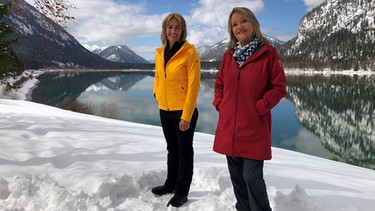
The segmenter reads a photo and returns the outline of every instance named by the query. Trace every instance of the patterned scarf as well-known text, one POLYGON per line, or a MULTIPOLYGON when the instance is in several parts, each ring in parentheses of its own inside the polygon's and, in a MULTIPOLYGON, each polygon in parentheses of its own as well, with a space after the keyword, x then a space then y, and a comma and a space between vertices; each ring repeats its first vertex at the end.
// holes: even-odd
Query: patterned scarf
POLYGON ((239 67, 243 64, 245 60, 249 58, 254 52, 256 48, 257 48, 259 44, 259 40, 257 39, 255 39, 248 44, 242 47, 240 43, 238 42, 237 41, 235 48, 234 46, 234 51, 233 55, 236 59, 239 67))

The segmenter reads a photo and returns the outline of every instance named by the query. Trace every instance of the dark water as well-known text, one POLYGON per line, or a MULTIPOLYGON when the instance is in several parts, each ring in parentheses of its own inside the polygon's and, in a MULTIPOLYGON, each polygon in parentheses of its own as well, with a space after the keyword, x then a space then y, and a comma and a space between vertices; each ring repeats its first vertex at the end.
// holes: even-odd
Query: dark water
MULTIPOLYGON (((272 110, 273 120, 273 146, 330 159, 336 158, 343 162, 368 168, 375 169, 375 76, 358 76, 336 75, 329 76, 317 75, 310 76, 304 75, 287 75, 287 81, 288 95, 272 110)), ((32 94, 32 101, 59 107, 63 106, 68 101, 76 100, 88 106, 94 111, 95 115, 146 124, 160 125, 156 100, 152 97, 153 79, 153 71, 137 72, 102 72, 58 73, 46 73, 38 77, 40 82, 32 94)), ((199 118, 196 131, 205 133, 214 134, 217 122, 217 113, 212 105, 215 73, 202 73, 201 88, 198 100, 199 118)))

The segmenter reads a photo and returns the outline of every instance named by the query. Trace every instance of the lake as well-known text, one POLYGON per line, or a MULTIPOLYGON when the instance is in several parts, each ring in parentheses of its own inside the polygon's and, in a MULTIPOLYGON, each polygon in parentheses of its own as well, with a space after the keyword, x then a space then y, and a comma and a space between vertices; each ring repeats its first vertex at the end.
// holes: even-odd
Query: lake
MULTIPOLYGON (((272 111, 273 118, 272 129, 273 146, 291 150, 325 158, 332 159, 367 168, 375 169, 375 75, 352 75, 334 74, 330 75, 316 74, 309 75, 287 74, 287 86, 288 94, 272 111)), ((145 124, 160 125, 158 108, 156 100, 152 97, 153 81, 153 71, 106 71, 57 72, 46 72, 38 77, 39 82, 31 95, 32 101, 54 106, 67 108, 70 103, 75 102, 85 106, 95 115, 145 124)), ((216 76, 216 71, 203 71, 198 102, 199 117, 196 131, 205 133, 214 134, 217 122, 218 114, 212 105, 214 84, 216 76)))

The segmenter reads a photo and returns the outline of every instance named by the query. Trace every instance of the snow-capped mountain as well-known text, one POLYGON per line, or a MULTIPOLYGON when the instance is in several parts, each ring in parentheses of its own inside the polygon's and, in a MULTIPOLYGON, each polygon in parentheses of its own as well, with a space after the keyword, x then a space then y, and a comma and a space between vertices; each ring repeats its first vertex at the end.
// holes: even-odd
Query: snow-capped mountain
POLYGON ((140 56, 135 53, 135 52, 125 45, 117 45, 113 46, 110 46, 105 48, 101 50, 98 48, 93 51, 95 53, 105 59, 116 62, 131 63, 149 63, 147 60, 140 56))
MULTIPOLYGON (((297 36, 285 43, 274 38, 268 37, 272 45, 276 47, 285 67, 292 68, 311 68, 320 69, 327 68, 343 70, 355 69, 375 70, 375 0, 327 0, 308 13, 301 19, 297 36)), ((117 46, 110 47, 105 51, 101 51, 101 56, 97 55, 84 47, 62 27, 40 13, 33 7, 23 0, 11 1, 12 5, 10 15, 5 17, 4 21, 15 29, 13 37, 18 40, 13 47, 14 51, 24 64, 25 68, 61 67, 113 68, 128 68, 141 63, 144 68, 150 68, 149 62, 137 55, 131 56, 131 52, 122 53, 125 48, 117 46)), ((202 63, 219 62, 229 39, 225 39, 210 47, 202 46, 197 48, 200 54, 202 63)), ((0 0, 3 5, 11 0, 0 0)))
POLYGON ((97 54, 102 51, 106 48, 108 47, 102 47, 95 45, 91 46, 86 44, 83 44, 84 47, 90 51, 96 54, 97 54))
MULTIPOLYGON (((43 15, 32 6, 23 0, 19 0, 15 1, 11 1, 11 7, 10 14, 4 18, 4 21, 13 28, 14 32, 11 38, 16 38, 17 42, 14 44, 13 49, 16 54, 24 64, 25 68, 63 67, 113 68, 120 67, 120 64, 106 60, 84 48, 81 44, 62 27, 43 15)), ((1 5, 9 2, 9 0, 0 0, 1 5)))
MULTIPOLYGON (((203 50, 201 54, 200 52, 201 59, 202 61, 209 62, 214 62, 221 61, 223 54, 226 48, 229 41, 229 37, 215 44, 208 49, 206 48, 204 52, 203 50)), ((265 35, 264 35, 270 42, 271 45, 277 48, 279 48, 284 42, 277 39, 277 38, 265 35)))
POLYGON ((280 53, 283 63, 291 67, 310 67, 318 69, 327 67, 333 69, 352 69, 356 70, 358 69, 375 70, 375 1, 369 0, 328 0, 323 3, 305 15, 300 22, 297 37, 288 42, 280 48, 280 53))
POLYGON ((204 45, 202 46, 196 47, 196 49, 199 55, 203 55, 204 54, 211 49, 211 46, 209 45, 204 45))
POLYGON ((223 55, 226 47, 229 41, 229 38, 227 38, 223 40, 211 46, 212 47, 201 54, 200 53, 201 61, 213 62, 217 61, 221 61, 223 55))

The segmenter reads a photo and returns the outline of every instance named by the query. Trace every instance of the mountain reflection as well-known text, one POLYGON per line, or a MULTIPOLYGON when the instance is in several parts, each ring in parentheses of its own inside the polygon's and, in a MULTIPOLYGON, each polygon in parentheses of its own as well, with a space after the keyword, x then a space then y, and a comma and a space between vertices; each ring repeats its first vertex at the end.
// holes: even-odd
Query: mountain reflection
POLYGON ((45 73, 38 77, 38 80, 41 81, 33 91, 31 97, 32 101, 54 106, 61 107, 67 99, 76 99, 89 87, 96 83, 100 83, 112 90, 126 90, 130 88, 139 81, 148 76, 144 73, 139 74, 115 71, 111 71, 95 72, 91 71, 89 72, 57 72, 45 73))
MULTIPOLYGON (((322 75, 287 75, 287 84, 288 94, 285 99, 273 109, 273 146, 289 149, 327 158, 335 155, 347 163, 365 167, 375 169, 375 124, 374 120, 375 100, 375 75, 370 76, 322 75)), ((38 77, 39 83, 32 93, 32 101, 50 105, 61 108, 65 101, 72 99, 76 99, 94 110, 95 115, 146 124, 159 125, 160 123, 156 100, 152 97, 153 77, 154 72, 152 70, 141 72, 102 71, 96 72, 56 73, 45 73, 38 77)), ((203 133, 215 134, 218 114, 212 105, 216 72, 202 72, 201 88, 198 99, 199 119, 196 130, 203 133)))
POLYGON ((375 124, 374 120, 375 94, 375 76, 357 76, 335 75, 329 77, 321 75, 316 75, 312 76, 287 76, 288 94, 287 98, 295 103, 295 110, 298 121, 306 128, 319 137, 326 148, 333 153, 341 157, 345 162, 369 168, 375 169, 375 124))

